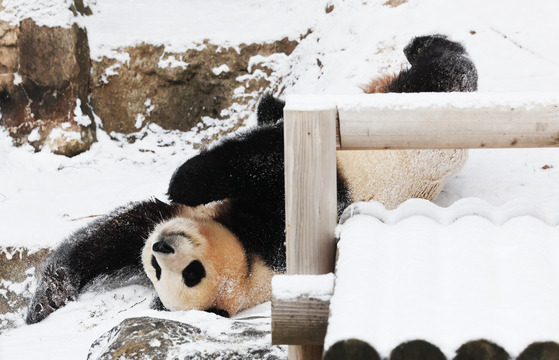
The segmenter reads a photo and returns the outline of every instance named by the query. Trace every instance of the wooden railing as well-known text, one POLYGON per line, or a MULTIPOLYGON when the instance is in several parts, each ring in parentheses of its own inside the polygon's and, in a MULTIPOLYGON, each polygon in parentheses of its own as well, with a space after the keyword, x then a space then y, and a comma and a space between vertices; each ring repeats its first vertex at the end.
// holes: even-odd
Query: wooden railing
MULTIPOLYGON (((286 216, 287 274, 323 274, 335 271, 336 247, 334 233, 337 221, 336 176, 336 149, 410 149, 559 147, 559 94, 552 93, 530 94, 515 93, 507 94, 478 93, 466 93, 379 94, 348 96, 288 96, 284 113, 286 216)), ((328 302, 309 298, 308 294, 302 293, 297 300, 274 298, 272 302, 272 343, 277 344, 289 344, 289 359, 321 359, 323 352, 322 345, 327 326, 328 302)))

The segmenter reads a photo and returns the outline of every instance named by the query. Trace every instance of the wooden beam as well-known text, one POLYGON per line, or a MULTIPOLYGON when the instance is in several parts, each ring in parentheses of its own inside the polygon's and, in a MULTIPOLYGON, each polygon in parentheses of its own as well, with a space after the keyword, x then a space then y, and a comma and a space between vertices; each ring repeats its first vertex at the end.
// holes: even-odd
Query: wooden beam
POLYGON ((272 298, 272 344, 323 345, 328 323, 330 301, 313 298, 306 296, 301 296, 290 300, 284 300, 276 298, 272 298))
MULTIPOLYGON (((334 105, 319 109, 313 108, 306 111, 289 110, 287 106, 284 111, 285 167, 287 274, 324 274, 333 271, 335 266, 335 240, 334 233, 337 220, 336 175, 336 121, 337 111, 334 105)), ((323 350, 321 345, 290 345, 289 350, 289 359, 321 359, 323 350)))
POLYGON ((481 148, 506 148, 555 147, 559 146, 559 96, 555 94, 493 94, 476 92, 478 93, 454 93, 378 94, 356 97, 352 100, 342 97, 338 100, 340 123, 340 148, 345 149, 418 149, 481 148))
POLYGON ((333 294, 335 278, 334 274, 330 273, 325 275, 275 275, 272 281, 273 292, 272 297, 272 344, 309 345, 322 345, 325 338, 329 314, 329 308, 330 300, 333 294))

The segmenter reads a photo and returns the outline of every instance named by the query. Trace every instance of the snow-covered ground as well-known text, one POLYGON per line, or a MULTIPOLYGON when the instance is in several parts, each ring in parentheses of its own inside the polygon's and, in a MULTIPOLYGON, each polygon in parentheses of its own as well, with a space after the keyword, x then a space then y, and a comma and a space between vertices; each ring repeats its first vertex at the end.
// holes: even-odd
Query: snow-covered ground
MULTIPOLYGON (((275 59, 283 76, 279 88, 283 93, 358 94, 360 86, 379 73, 400 70, 406 63, 401 50, 413 36, 442 32, 464 43, 478 68, 480 92, 559 92, 559 44, 553 38, 559 31, 559 24, 556 20, 559 5, 549 0, 495 1, 469 0, 411 0, 398 7, 383 6, 386 0, 341 1, 254 0, 239 2, 224 0, 187 1, 169 0, 163 5, 157 0, 88 0, 94 15, 77 19, 88 31, 92 56, 116 56, 115 48, 143 41, 165 45, 170 52, 198 46, 203 39, 224 46, 234 46, 244 42, 275 40, 286 36, 297 39, 311 30, 291 56, 275 59), (326 13, 326 4, 334 5, 334 11, 326 13)), ((192 145, 204 135, 196 130, 186 134, 166 131, 151 125, 143 130, 146 136, 132 144, 113 140, 98 130, 99 141, 89 151, 71 159, 44 152, 34 154, 30 147, 14 148, 5 130, 0 131, 0 246, 54 247, 72 230, 85 225, 93 215, 103 214, 129 201, 153 196, 164 198, 168 181, 175 168, 197 152, 192 145)), ((148 289, 134 286, 102 293, 89 293, 39 324, 21 327, 0 335, 0 359, 67 359, 84 358, 92 341, 126 317, 146 315, 184 320, 211 332, 217 325, 206 315, 198 312, 163 314, 148 310, 148 289)), ((473 150, 466 165, 456 177, 452 178, 435 202, 447 207, 462 198, 476 197, 498 207, 512 201, 543 209, 559 208, 559 149, 517 149, 513 150, 473 150)), ((69 0, 2 0, 6 9, 0 19, 16 20, 31 16, 44 25, 68 25, 72 14, 65 11, 69 0)), ((269 306, 256 309, 257 314, 269 315, 269 306)))

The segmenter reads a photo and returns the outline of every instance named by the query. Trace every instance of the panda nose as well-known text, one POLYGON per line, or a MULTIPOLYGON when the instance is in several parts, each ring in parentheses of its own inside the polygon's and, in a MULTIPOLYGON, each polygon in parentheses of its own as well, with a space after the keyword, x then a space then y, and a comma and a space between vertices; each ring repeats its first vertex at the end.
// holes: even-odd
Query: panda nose
POLYGON ((174 254, 175 252, 174 248, 166 242, 163 240, 157 242, 153 244, 152 249, 155 252, 157 252, 165 254, 174 254))

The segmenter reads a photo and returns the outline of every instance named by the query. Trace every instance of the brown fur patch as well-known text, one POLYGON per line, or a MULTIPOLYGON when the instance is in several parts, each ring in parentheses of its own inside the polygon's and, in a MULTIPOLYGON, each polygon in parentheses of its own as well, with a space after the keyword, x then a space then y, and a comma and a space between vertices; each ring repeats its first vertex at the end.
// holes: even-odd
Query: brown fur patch
POLYGON ((389 91, 387 89, 390 84, 397 76, 396 74, 392 73, 383 74, 378 77, 374 79, 368 84, 361 87, 364 93, 370 94, 377 93, 385 93, 389 91))

